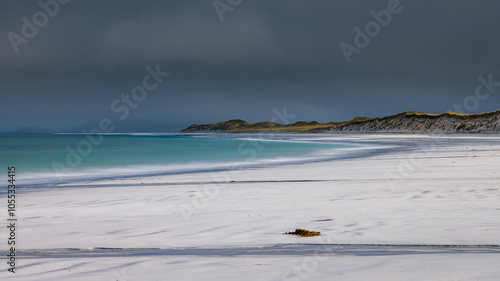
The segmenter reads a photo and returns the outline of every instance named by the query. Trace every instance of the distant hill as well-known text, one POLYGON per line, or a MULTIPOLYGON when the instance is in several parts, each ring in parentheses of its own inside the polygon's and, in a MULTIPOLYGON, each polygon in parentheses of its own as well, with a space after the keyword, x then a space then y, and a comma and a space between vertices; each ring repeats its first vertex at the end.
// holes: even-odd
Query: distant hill
POLYGON ((362 132, 371 133, 382 132, 415 133, 429 133, 433 132, 452 133, 500 133, 500 110, 498 111, 476 114, 464 114, 449 112, 438 114, 429 114, 412 111, 408 111, 394 115, 374 118, 364 117, 357 117, 349 121, 341 122, 319 123, 315 121, 308 122, 300 121, 293 124, 284 125, 279 123, 269 122, 250 123, 239 119, 212 124, 192 125, 180 132, 214 132, 237 133, 262 132, 292 132, 313 133, 336 132, 362 132))

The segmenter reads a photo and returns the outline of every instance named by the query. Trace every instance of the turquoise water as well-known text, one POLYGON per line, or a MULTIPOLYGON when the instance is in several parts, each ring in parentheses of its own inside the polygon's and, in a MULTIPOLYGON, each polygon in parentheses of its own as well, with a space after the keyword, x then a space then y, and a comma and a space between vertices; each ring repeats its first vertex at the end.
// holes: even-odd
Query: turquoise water
POLYGON ((89 139, 86 135, 39 134, 19 135, 4 134, 0 136, 0 162, 3 167, 16 166, 18 177, 27 183, 46 182, 58 182, 79 179, 87 179, 154 174, 178 173, 222 169, 233 169, 239 167, 275 164, 315 159, 330 154, 340 148, 346 148, 351 146, 340 144, 288 141, 266 141, 258 139, 247 139, 161 135, 110 135, 89 139))

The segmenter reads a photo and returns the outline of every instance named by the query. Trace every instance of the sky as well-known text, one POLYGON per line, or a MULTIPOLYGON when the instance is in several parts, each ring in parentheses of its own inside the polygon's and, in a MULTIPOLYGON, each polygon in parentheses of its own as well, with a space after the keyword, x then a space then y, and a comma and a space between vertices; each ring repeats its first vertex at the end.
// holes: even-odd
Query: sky
POLYGON ((251 122, 271 120, 282 123, 313 120, 324 122, 349 120, 357 116, 385 116, 409 110, 431 113, 454 111, 464 113, 478 113, 500 109, 500 16, 500 1, 490 0, 465 1, 461 0, 351 0, 347 1, 313 0, 244 0, 188 1, 184 0, 152 1, 41 0, 37 1, 0 1, 0 96, 0 132, 78 132, 100 128, 103 120, 111 122, 115 132, 168 132, 180 130, 192 124, 212 123, 232 119, 241 119, 251 122))

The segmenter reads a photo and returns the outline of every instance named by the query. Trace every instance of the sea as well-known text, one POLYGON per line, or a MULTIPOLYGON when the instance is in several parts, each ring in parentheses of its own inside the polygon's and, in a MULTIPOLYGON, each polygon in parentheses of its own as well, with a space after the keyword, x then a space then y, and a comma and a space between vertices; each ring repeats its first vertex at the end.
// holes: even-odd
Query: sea
POLYGON ((278 165, 316 161, 331 159, 359 149, 359 145, 346 143, 334 143, 325 141, 303 140, 291 138, 281 139, 253 136, 221 137, 217 135, 202 135, 194 136, 163 134, 123 134, 101 135, 65 134, 0 134, 0 163, 7 176, 7 168, 14 166, 18 183, 24 186, 47 186, 70 182, 155 175, 187 173, 240 169, 270 165, 278 165))

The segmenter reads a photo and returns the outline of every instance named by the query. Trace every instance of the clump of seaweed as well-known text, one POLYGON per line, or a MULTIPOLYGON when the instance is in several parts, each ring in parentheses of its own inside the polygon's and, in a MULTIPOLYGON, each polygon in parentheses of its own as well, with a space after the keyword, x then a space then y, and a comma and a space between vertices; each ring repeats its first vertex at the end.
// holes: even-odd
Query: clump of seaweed
POLYGON ((293 232, 287 232, 283 234, 297 235, 303 237, 310 237, 315 236, 319 236, 322 234, 319 232, 306 230, 304 229, 297 229, 293 232))

